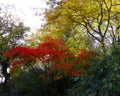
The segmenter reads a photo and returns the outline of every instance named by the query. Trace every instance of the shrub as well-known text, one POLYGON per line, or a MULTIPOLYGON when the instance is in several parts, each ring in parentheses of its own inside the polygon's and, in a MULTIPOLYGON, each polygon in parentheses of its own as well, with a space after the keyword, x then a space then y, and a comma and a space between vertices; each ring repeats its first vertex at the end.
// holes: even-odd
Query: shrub
POLYGON ((85 76, 80 79, 78 83, 74 85, 74 87, 69 90, 67 94, 67 96, 119 96, 120 92, 120 47, 118 46, 117 46, 113 48, 111 53, 106 55, 106 56, 99 57, 99 59, 95 60, 90 68, 88 72, 88 76, 85 76))

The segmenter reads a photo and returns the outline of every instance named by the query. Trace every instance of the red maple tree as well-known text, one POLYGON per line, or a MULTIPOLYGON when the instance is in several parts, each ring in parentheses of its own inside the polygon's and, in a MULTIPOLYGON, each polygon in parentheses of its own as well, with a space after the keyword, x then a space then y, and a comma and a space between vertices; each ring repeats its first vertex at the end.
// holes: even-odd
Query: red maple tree
POLYGON ((52 75, 50 74, 56 73, 53 78, 62 78, 64 74, 64 76, 73 76, 82 75, 83 73, 84 66, 89 65, 90 65, 90 59, 92 58, 92 54, 91 51, 85 50, 86 49, 79 51, 81 52, 77 55, 76 55, 68 48, 66 43, 61 39, 54 39, 50 37, 45 37, 45 41, 40 44, 39 45, 37 48, 29 48, 24 46, 20 46, 6 52, 4 54, 6 58, 9 58, 9 60, 11 63, 11 71, 13 71, 16 67, 27 66, 31 65, 32 64, 30 63, 35 64, 39 62, 43 68, 44 69, 46 70, 47 74, 52 75), (78 67, 79 66, 81 67, 78 67))

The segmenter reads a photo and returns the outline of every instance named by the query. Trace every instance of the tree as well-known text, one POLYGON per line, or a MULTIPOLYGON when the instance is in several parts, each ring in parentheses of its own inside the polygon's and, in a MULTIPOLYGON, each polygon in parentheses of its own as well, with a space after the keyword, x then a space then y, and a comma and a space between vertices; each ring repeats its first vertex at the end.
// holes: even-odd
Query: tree
MULTIPOLYGON (((75 32, 79 34, 77 31, 73 31, 76 29, 74 28, 79 28, 80 31, 81 29, 82 34, 84 34, 88 35, 96 40, 101 46, 104 52, 105 50, 106 52, 105 46, 109 44, 109 43, 113 43, 117 41, 119 41, 119 19, 118 19, 120 15, 119 13, 120 13, 118 8, 120 7, 120 1, 112 0, 74 0, 61 0, 60 4, 59 1, 55 0, 50 0, 50 4, 56 6, 49 9, 46 12, 47 25, 46 23, 45 28, 45 29, 49 31, 46 31, 51 34, 55 34, 54 33, 59 35, 63 34, 67 36, 68 37, 72 35, 73 36, 74 36, 73 32, 75 32)), ((81 34, 78 36, 81 37, 81 34)))
POLYGON ((89 75, 85 77, 84 77, 77 83, 68 91, 68 95, 67 96, 97 96, 119 96, 120 92, 120 80, 119 82, 120 77, 119 72, 120 74, 120 54, 119 56, 120 52, 120 46, 118 43, 116 46, 112 46, 112 50, 111 53, 106 55, 107 56, 100 57, 94 61, 93 61, 92 65, 89 70, 88 73, 89 75))
MULTIPOLYGON (((4 78, 5 76, 5 80, 3 84, 5 85, 4 87, 8 85, 6 85, 9 79, 10 75, 7 71, 7 69, 8 69, 10 65, 8 61, 8 59, 5 59, 2 53, 6 50, 13 48, 18 45, 22 44, 21 42, 25 36, 25 33, 30 29, 26 27, 25 27, 23 23, 19 21, 17 17, 16 17, 12 14, 9 13, 8 7, 12 7, 10 6, 0 5, 0 46, 1 44, 0 49, 0 67, 2 67, 2 73, 0 73, 1 74, 2 74, 4 78)), ((9 91, 6 89, 4 89, 4 91, 9 91)))
POLYGON ((1 12, 0 17, 0 43, 2 46, 1 45, 1 50, 4 49, 6 50, 10 48, 13 48, 17 45, 21 44, 20 40, 22 40, 25 36, 26 34, 25 33, 30 30, 28 29, 30 28, 23 26, 25 25, 21 22, 20 22, 19 18, 13 15, 12 13, 10 14, 8 9, 9 8, 9 5, 7 9, 7 7, 5 5, 1 5, 0 8, 1 6, 0 14, 1 12))
MULTIPOLYGON (((9 60, 11 63, 11 71, 13 78, 16 78, 16 74, 15 73, 20 70, 20 73, 26 71, 28 71, 32 69, 37 76, 41 79, 42 79, 47 82, 50 82, 51 85, 50 90, 51 88, 51 87, 56 90, 57 90, 58 93, 62 95, 63 94, 67 91, 65 90, 72 86, 70 77, 79 76, 87 74, 87 71, 89 67, 91 64, 91 59, 95 57, 94 56, 92 52, 87 50, 80 50, 80 52, 79 54, 75 54, 68 48, 66 43, 61 39, 54 39, 48 36, 46 37, 45 37, 44 41, 40 43, 38 47, 34 48, 28 48, 24 46, 16 47, 14 49, 8 50, 8 51, 4 53, 6 58, 9 58, 9 60), (61 83, 64 86, 60 86, 61 83)), ((52 89, 51 91, 53 91, 52 89)), ((19 74, 18 75, 19 77, 19 74)))

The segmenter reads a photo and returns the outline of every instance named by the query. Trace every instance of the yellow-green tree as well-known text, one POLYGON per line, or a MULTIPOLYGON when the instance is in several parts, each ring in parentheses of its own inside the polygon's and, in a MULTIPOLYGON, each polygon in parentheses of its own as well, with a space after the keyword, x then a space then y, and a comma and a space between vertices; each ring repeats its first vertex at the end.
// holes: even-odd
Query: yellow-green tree
MULTIPOLYGON (((104 52, 105 50, 105 46, 110 43, 115 43, 113 42, 119 41, 119 31, 120 27, 119 21, 120 13, 119 9, 120 5, 120 0, 80 0, 59 0, 49 0, 49 4, 51 5, 50 9, 46 10, 45 16, 46 16, 47 23, 44 28, 46 34, 63 37, 63 38, 73 37, 77 34, 77 35, 79 38, 83 37, 87 36, 90 39, 89 37, 91 37, 97 41, 101 46, 104 52)), ((74 38, 77 39, 79 39, 78 38, 74 38)), ((82 40, 84 40, 83 38, 82 40)))

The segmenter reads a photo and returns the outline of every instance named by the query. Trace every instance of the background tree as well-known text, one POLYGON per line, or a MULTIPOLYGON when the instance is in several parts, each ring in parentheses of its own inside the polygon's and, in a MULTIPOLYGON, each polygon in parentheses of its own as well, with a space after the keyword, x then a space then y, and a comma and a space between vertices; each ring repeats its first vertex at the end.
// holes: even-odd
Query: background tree
MULTIPOLYGON (((86 35, 89 39, 92 38, 94 39, 91 39, 96 41, 94 42, 98 42, 98 44, 102 47, 103 51, 106 51, 105 46, 115 42, 118 41, 119 41, 119 19, 118 19, 120 15, 119 13, 120 13, 118 8, 120 7, 120 1, 112 0, 72 0, 60 0, 62 1, 54 0, 50 0, 49 3, 52 6, 51 9, 46 10, 46 15, 47 23, 44 28, 46 33, 49 34, 54 34, 58 36, 67 37, 65 38, 71 37, 73 36, 76 40, 81 41, 81 38, 84 37, 85 39, 86 35), (78 37, 76 39, 75 37, 76 33, 78 37), (81 34, 79 33, 80 31, 81 33, 81 34), (79 36, 79 40, 78 38, 79 36)), ((82 40, 84 40, 83 38, 82 40)))
POLYGON ((9 6, 2 5, 1 3, 0 8, 0 66, 2 69, 1 68, 2 72, 3 73, 0 73, 5 79, 5 80, 3 84, 5 89, 2 90, 7 91, 8 91, 7 83, 9 79, 10 75, 7 71, 8 67, 9 69, 10 64, 8 63, 8 59, 5 59, 2 53, 7 50, 13 48, 18 45, 21 45, 22 43, 21 41, 24 39, 25 35, 26 32, 29 31, 29 28, 25 27, 23 23, 19 21, 19 19, 15 16, 8 11, 10 11, 9 8, 13 8, 14 9, 13 7, 8 5, 9 6))

